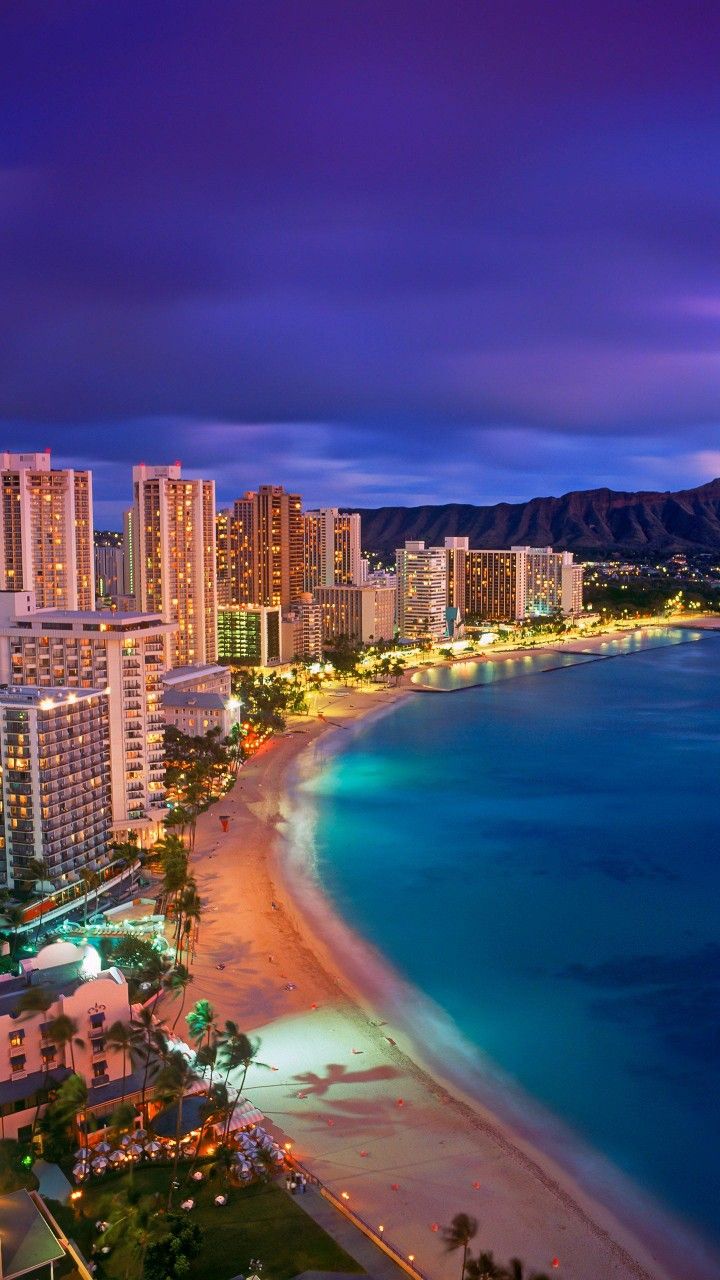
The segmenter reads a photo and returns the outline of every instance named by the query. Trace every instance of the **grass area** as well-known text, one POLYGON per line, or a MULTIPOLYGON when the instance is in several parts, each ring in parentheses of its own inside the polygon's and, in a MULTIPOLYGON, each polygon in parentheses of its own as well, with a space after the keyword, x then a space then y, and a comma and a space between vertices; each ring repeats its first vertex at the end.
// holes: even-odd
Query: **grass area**
MULTIPOLYGON (((186 1280, 228 1280, 240 1274, 246 1275, 251 1257, 263 1261, 263 1280, 288 1280, 307 1269, 361 1274, 362 1268, 303 1211, 298 1202, 275 1184, 254 1184, 245 1188, 230 1187, 228 1206, 217 1208, 212 1201, 222 1184, 211 1180, 192 1190, 195 1206, 191 1218, 205 1230, 205 1239, 200 1253, 191 1265, 186 1280)), ((125 1189, 129 1174, 113 1175, 85 1187, 79 1210, 51 1203, 51 1212, 88 1259, 96 1237, 95 1221, 108 1215, 113 1197, 125 1189)), ((169 1173, 168 1169, 148 1166, 135 1170, 132 1176, 136 1187, 146 1195, 159 1194, 164 1209, 169 1173)))
POLYGON ((22 1164, 22 1157, 27 1148, 21 1147, 17 1142, 3 1138, 0 1142, 0 1194, 8 1193, 22 1188, 37 1189, 38 1185, 38 1180, 29 1167, 22 1164))

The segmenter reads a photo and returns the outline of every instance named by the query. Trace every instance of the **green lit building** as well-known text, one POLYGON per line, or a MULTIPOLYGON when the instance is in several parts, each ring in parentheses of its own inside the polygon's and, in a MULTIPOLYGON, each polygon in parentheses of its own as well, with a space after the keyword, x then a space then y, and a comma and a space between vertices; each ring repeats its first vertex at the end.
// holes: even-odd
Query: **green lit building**
POLYGON ((218 658, 224 661, 257 666, 269 666, 281 662, 281 611, 279 606, 228 605, 218 608, 218 658))

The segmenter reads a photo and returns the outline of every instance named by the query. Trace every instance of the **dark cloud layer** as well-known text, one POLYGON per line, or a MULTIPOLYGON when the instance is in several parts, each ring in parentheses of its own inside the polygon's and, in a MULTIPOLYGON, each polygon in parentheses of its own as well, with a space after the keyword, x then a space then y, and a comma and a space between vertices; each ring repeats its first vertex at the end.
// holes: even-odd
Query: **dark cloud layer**
POLYGON ((584 485, 674 487, 720 473, 720 99, 717 92, 720 17, 707 3, 476 4, 223 0, 118 0, 110 6, 90 0, 11 0, 0 11, 0 419, 7 444, 44 446, 98 463, 98 489, 111 519, 128 489, 127 463, 174 456, 218 476, 223 496, 262 479, 284 480, 316 500, 358 502, 514 499, 584 485))

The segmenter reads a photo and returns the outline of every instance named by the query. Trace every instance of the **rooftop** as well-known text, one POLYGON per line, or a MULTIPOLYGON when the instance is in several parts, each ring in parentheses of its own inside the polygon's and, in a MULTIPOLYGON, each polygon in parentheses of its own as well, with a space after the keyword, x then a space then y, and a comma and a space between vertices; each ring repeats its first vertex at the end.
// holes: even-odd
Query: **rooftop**
POLYGON ((73 704, 81 700, 107 695, 109 689, 78 689, 62 686, 52 688, 20 685, 16 686, 0 685, 0 706, 37 707, 41 710, 51 710, 56 706, 73 704))
POLYGON ((213 692, 185 692, 178 690, 170 690, 163 695, 163 706, 171 708, 197 708, 203 710, 225 710, 227 700, 220 694, 213 692))
POLYGON ((34 1272, 64 1257, 65 1250, 41 1212, 35 1199, 25 1189, 0 1196, 0 1236, 2 1240, 2 1276, 7 1280, 34 1272))
POLYGON ((204 679, 216 675, 226 675, 229 671, 228 667, 218 664, 196 664, 172 668, 163 674, 163 683, 167 685, 181 684, 193 679, 204 679))

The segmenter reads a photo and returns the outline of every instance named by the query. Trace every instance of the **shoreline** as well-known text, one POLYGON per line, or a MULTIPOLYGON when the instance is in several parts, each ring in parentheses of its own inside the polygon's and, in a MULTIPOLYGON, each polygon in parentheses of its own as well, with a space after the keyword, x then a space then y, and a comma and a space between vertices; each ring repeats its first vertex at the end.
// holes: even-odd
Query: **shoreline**
MULTIPOLYGON (((520 1116, 507 1119, 492 1106, 493 1078, 488 1085, 489 1102, 463 1087, 462 1078, 479 1071, 477 1059, 454 1073, 443 1068, 463 1051, 455 1042, 442 1045, 451 1022, 427 1000, 418 1018, 418 993, 391 971, 389 964, 335 915, 318 885, 294 861, 284 836, 299 771, 314 772, 324 749, 343 745, 333 729, 364 723, 418 691, 407 675, 396 689, 348 690, 324 708, 325 720, 295 717, 286 735, 265 744, 243 769, 222 807, 231 819, 228 835, 221 834, 211 810, 200 819, 193 865, 201 895, 210 907, 203 918, 199 956, 187 1004, 202 996, 212 1001, 219 1019, 232 1018, 262 1037, 261 1057, 275 1068, 272 1077, 260 1067, 251 1069, 246 1092, 293 1144, 297 1156, 337 1194, 348 1191, 350 1207, 376 1226, 432 1280, 455 1275, 455 1259, 443 1251, 437 1232, 458 1211, 473 1213, 481 1222, 476 1248, 491 1248, 502 1261, 519 1254, 530 1269, 550 1270, 554 1257, 560 1260, 559 1274, 584 1280, 606 1277, 666 1280, 682 1262, 686 1280, 713 1275, 711 1257, 689 1266, 684 1227, 663 1213, 657 1223, 648 1218, 642 1194, 620 1218, 524 1131, 520 1116), (420 1053, 412 1035, 424 1024, 435 1032, 436 1055, 420 1053), (227 865, 237 856, 237 877, 227 865)), ((618 1200, 627 1179, 608 1165, 603 1171, 618 1200)), ((562 1121, 550 1137, 563 1139, 562 1121)), ((608 634, 590 638, 600 647, 608 634)))

